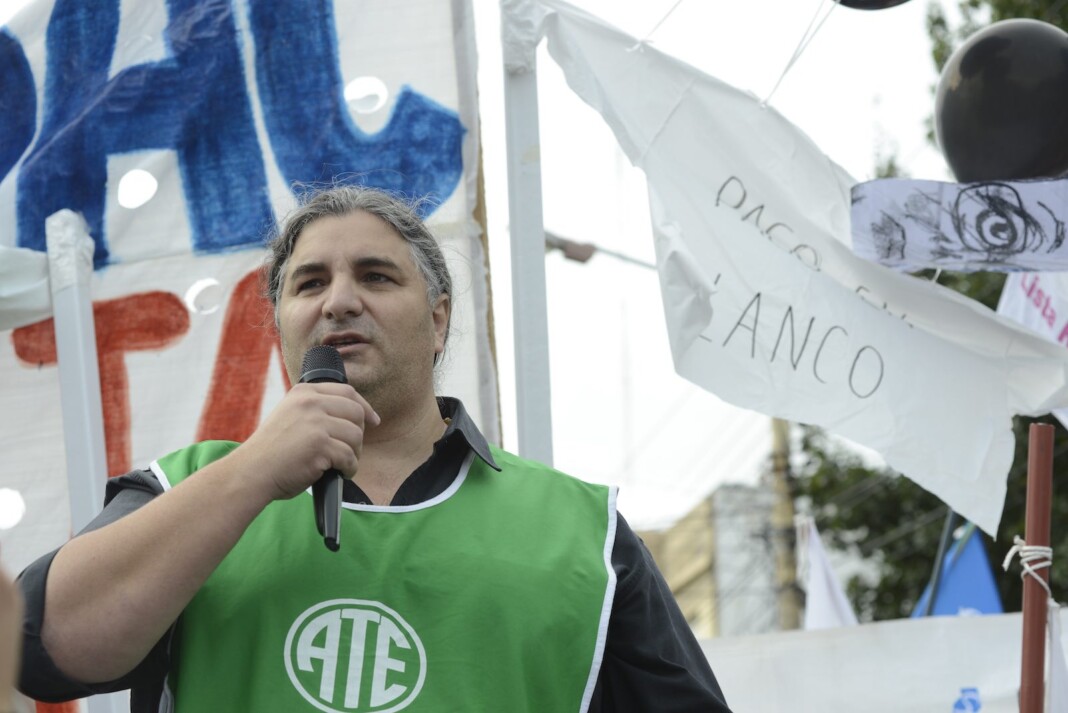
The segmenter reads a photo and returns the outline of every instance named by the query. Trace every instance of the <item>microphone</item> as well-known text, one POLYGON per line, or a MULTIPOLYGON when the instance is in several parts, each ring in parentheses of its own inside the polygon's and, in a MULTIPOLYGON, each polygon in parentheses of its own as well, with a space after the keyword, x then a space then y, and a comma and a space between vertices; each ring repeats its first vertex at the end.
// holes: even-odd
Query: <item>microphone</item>
MULTIPOLYGON (((340 544, 340 517, 342 502, 342 489, 343 479, 341 473, 335 469, 329 469, 324 472, 322 477, 312 485, 313 502, 318 532, 323 537, 326 547, 332 551, 338 551, 340 544)), ((317 345, 308 350, 303 359, 300 383, 335 382, 333 383, 347 383, 343 360, 336 348, 328 345, 317 345)))

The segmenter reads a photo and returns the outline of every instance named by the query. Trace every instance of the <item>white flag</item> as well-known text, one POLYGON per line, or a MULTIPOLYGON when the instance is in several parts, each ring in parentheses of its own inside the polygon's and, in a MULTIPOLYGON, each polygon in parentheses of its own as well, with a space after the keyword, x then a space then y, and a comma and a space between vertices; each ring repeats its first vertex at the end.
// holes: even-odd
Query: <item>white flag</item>
POLYGON ((1063 639, 1061 631, 1061 618, 1060 607, 1051 599, 1047 616, 1048 624, 1048 638, 1049 670, 1047 690, 1046 713, 1063 713, 1068 710, 1068 662, 1065 657, 1063 639))
POLYGON ((806 571, 804 579, 804 586, 806 594, 805 603, 804 630, 813 630, 857 625, 858 621, 843 588, 830 563, 814 521, 810 518, 806 518, 798 527, 799 540, 806 554, 806 571))
POLYGON ((995 532, 1003 509, 1006 476, 1014 456, 1013 413, 1040 414, 1068 402, 1068 355, 956 293, 855 257, 849 246, 850 187, 856 182, 773 108, 650 47, 557 0, 506 0, 503 5, 506 64, 518 67, 543 35, 572 89, 604 117, 631 161, 644 171, 648 180, 662 291, 675 367, 679 374, 732 403, 778 417, 820 425, 880 452, 890 465, 925 487, 989 533, 995 532))

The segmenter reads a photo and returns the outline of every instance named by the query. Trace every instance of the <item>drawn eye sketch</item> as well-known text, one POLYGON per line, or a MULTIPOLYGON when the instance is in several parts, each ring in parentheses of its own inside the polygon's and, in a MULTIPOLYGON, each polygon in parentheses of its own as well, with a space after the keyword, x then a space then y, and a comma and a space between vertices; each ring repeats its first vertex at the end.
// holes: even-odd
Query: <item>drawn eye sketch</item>
MULTIPOLYGON (((960 191, 955 202, 952 218, 956 234, 964 249, 986 254, 989 260, 1004 260, 1023 252, 1038 252, 1049 240, 1041 223, 1027 211, 1018 192, 1011 186, 1002 182, 972 185, 960 191)), ((1063 240, 1063 226, 1039 201, 1035 207, 1047 211, 1060 232, 1047 251, 1055 249, 1063 240)))
POLYGON ((1065 221, 1068 216, 1068 179, 961 184, 897 179, 883 179, 853 186, 852 202, 853 250, 858 256, 902 270, 942 268, 964 271, 988 270, 1001 271, 1039 270, 1048 271, 1068 270, 1068 251, 1065 247, 1065 221))

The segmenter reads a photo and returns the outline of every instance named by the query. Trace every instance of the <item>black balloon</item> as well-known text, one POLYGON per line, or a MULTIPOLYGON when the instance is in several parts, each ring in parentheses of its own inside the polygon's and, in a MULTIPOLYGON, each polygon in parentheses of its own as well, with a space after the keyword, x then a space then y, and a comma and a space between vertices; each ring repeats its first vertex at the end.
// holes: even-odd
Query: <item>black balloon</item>
POLYGON ((836 0, 841 5, 855 9, 866 10, 878 10, 900 5, 909 0, 836 0))
POLYGON ((935 115, 936 136, 945 160, 959 182, 1057 177, 1068 173, 1068 33, 1050 24, 1035 20, 1015 19, 995 23, 973 34, 954 52, 943 69, 936 92, 935 115))

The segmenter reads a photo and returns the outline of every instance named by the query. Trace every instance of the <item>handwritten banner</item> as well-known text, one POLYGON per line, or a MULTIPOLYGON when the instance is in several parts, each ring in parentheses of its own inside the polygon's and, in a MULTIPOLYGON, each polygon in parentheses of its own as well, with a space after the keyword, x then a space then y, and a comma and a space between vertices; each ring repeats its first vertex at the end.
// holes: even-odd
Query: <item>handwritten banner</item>
MULTIPOLYGON (((473 24, 468 1, 413 0, 401 6, 384 0, 358 3, 300 0, 280 4, 201 0, 135 3, 100 0, 89 11, 81 0, 38 0, 0 32, 0 260, 44 251, 44 219, 62 208, 84 215, 95 244, 92 294, 102 386, 108 473, 119 474, 199 438, 246 438, 286 388, 269 308, 260 293, 258 271, 264 257, 262 245, 268 226, 295 205, 293 185, 353 182, 435 199, 427 215, 455 272, 453 330, 441 388, 462 398, 490 439, 497 439, 496 388, 488 337, 485 263, 479 226, 475 221, 478 137, 473 24), (157 190, 135 208, 120 195, 126 179, 148 173, 157 190)), ((53 323, 40 308, 48 304, 47 283, 37 276, 20 281, 9 302, 0 302, 0 324, 16 328, 0 333, 0 365, 6 383, 0 393, 0 486, 18 489, 28 505, 24 521, 4 536, 4 561, 15 570, 70 536, 53 323)))
MULTIPOLYGON (((998 304, 997 313, 1023 325, 1063 348, 1068 348, 1068 273, 1015 273, 1007 276, 998 304)), ((1068 428, 1068 408, 1052 409, 1052 414, 1068 428)))
POLYGON ((997 530, 1014 449, 1011 418, 1014 413, 1042 413, 1068 402, 1068 353, 1000 319, 984 307, 953 292, 857 258, 848 247, 851 178, 786 119, 751 96, 687 66, 557 0, 505 0, 505 49, 530 52, 543 35, 572 88, 604 117, 631 161, 644 170, 648 181, 662 292, 675 367, 679 374, 732 403, 778 417, 820 425, 880 452, 889 464, 934 493, 991 534, 997 530))
POLYGON ((977 271, 1068 270, 1068 247, 1065 243, 1065 222, 1068 218, 1068 179, 958 184, 927 180, 882 179, 858 184, 852 188, 852 238, 854 252, 860 257, 904 271, 937 268, 966 272, 977 271))

